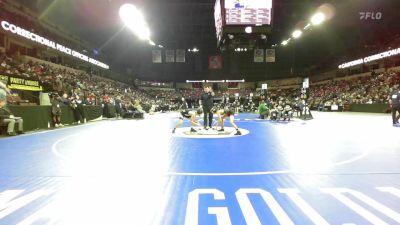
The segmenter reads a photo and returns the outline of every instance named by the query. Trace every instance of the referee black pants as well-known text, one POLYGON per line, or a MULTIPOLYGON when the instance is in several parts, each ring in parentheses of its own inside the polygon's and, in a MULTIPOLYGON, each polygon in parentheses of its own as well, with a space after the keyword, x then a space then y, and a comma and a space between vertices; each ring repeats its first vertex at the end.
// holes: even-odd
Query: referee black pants
POLYGON ((212 127, 213 115, 212 111, 211 113, 211 108, 203 108, 204 112, 204 129, 207 125, 207 123, 209 127, 212 127))

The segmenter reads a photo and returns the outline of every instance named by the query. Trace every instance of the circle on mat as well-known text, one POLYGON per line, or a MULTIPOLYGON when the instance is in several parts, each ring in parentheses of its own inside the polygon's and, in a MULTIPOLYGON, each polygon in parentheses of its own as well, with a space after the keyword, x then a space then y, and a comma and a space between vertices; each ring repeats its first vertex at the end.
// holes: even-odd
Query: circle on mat
POLYGON ((177 128, 174 134, 172 135, 177 137, 192 138, 229 138, 240 137, 246 135, 250 133, 249 131, 245 129, 239 128, 241 135, 235 135, 236 131, 236 129, 232 127, 226 127, 225 126, 224 131, 219 131, 215 129, 210 129, 206 130, 203 128, 195 128, 196 132, 191 132, 191 128, 189 127, 185 127, 181 128, 177 128))

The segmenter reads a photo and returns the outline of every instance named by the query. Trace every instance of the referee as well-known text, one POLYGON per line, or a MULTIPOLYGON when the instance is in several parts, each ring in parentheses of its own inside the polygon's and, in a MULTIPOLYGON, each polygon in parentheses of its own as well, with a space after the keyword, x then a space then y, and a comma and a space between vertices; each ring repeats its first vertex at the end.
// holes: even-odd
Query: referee
POLYGON ((205 86, 204 89, 204 93, 201 95, 199 103, 201 108, 203 108, 204 116, 204 129, 206 129, 206 130, 211 127, 212 127, 213 114, 211 111, 211 110, 213 106, 214 99, 214 95, 215 95, 210 86, 205 86), (207 124, 208 122, 208 126, 207 128, 207 124))
POLYGON ((400 112, 400 90, 397 84, 393 89, 393 91, 391 94, 390 98, 390 102, 392 114, 392 118, 393 124, 398 124, 399 122, 400 112), (396 112, 398 112, 399 114, 399 116, 396 116, 396 112))

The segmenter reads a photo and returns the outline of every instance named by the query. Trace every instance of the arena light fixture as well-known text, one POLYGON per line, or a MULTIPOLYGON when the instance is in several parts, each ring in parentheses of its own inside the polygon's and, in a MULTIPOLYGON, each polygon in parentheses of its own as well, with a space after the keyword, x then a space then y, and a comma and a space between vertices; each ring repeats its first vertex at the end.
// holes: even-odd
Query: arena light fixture
POLYGON ((245 28, 245 32, 249 34, 252 33, 253 29, 252 31, 252 27, 249 26, 245 28))
POLYGON ((153 46, 157 45, 151 40, 149 40, 149 44, 153 46))
POLYGON ((138 9, 132 4, 125 4, 120 7, 119 14, 121 19, 124 23, 126 27, 127 27, 137 36, 141 39, 144 40, 150 40, 150 29, 149 29, 142 13, 139 9, 138 9))
POLYGON ((298 38, 302 35, 302 31, 298 30, 296 30, 292 33, 292 37, 296 39, 298 38))
POLYGON ((159 48, 163 48, 165 46, 161 45, 158 45, 159 48))
POLYGON ((318 25, 325 21, 326 17, 324 13, 320 12, 319 12, 315 14, 311 17, 311 23, 314 25, 318 25))
POLYGON ((285 46, 289 43, 287 42, 289 41, 286 40, 282 41, 281 45, 282 44, 284 46, 285 46))
POLYGON ((188 52, 192 52, 196 53, 200 51, 198 48, 195 47, 191 49, 188 49, 188 52))

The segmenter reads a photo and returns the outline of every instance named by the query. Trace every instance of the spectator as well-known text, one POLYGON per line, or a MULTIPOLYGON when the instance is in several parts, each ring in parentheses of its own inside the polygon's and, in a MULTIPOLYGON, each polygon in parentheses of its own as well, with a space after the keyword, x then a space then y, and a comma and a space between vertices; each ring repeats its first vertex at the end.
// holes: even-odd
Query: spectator
POLYGON ((115 100, 115 106, 116 116, 117 118, 121 118, 123 115, 122 105, 121 96, 117 96, 115 100))
POLYGON ((70 105, 73 111, 75 119, 75 123, 79 124, 82 122, 86 123, 86 119, 84 115, 83 102, 80 96, 76 94, 72 97, 70 99, 70 105))
POLYGON ((12 136, 16 135, 15 130, 14 132, 15 126, 16 123, 18 126, 18 134, 23 134, 23 119, 18 117, 15 117, 12 113, 7 107, 6 109, 6 94, 5 90, 1 89, 0 90, 0 125, 6 125, 7 127, 7 135, 12 136))
POLYGON ((50 96, 51 97, 52 113, 54 126, 57 128, 58 127, 63 127, 63 125, 61 122, 61 118, 62 112, 61 107, 63 104, 63 99, 56 93, 55 93, 50 96))
POLYGON ((268 116, 269 112, 268 107, 265 102, 266 101, 262 100, 259 105, 259 109, 258 112, 259 110, 260 119, 266 119, 268 116))
POLYGON ((392 91, 390 98, 390 102, 392 114, 392 120, 393 124, 397 124, 399 123, 400 111, 400 92, 399 85, 395 85, 392 91), (396 116, 396 113, 399 113, 399 116, 396 116))

